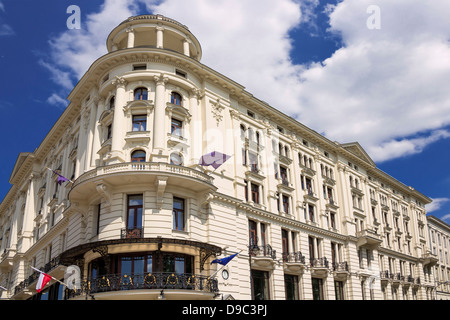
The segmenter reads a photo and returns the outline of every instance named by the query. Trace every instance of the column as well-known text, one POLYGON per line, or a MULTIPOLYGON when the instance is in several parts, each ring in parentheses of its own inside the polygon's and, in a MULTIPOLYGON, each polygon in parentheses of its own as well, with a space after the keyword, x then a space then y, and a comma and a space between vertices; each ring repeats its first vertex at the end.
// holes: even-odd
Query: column
POLYGON ((125 79, 121 77, 116 77, 116 79, 112 82, 116 87, 114 114, 112 130, 111 158, 108 160, 108 164, 120 162, 125 162, 124 156, 122 151, 123 149, 124 136, 123 135, 123 129, 125 126, 125 118, 123 108, 126 102, 126 93, 125 89, 127 83, 125 79))
POLYGON ((95 118, 94 139, 92 143, 92 148, 91 167, 96 167, 97 165, 97 160, 99 159, 99 155, 97 153, 100 148, 102 141, 102 129, 99 123, 101 115, 102 115, 103 111, 105 111, 105 99, 101 98, 98 102, 97 113, 97 114, 95 118))
POLYGON ((189 41, 187 38, 183 40, 183 47, 184 55, 189 56, 190 56, 189 41))
MULTIPOLYGON (((25 197, 24 220, 23 218, 22 237, 23 235, 22 244, 22 251, 26 252, 31 245, 31 240, 33 236, 34 221, 35 215, 35 181, 37 178, 37 176, 33 174, 28 178, 28 188, 25 197)), ((47 189, 51 187, 47 183, 47 189)))
POLYGON ((160 26, 159 25, 156 29, 157 40, 156 47, 162 49, 164 47, 163 44, 163 34, 164 28, 160 26))
POLYGON ((190 112, 192 116, 190 127, 190 151, 191 149, 190 160, 191 164, 198 164, 199 160, 202 155, 203 140, 202 135, 202 127, 200 111, 200 107, 198 101, 201 97, 200 90, 196 89, 192 89, 190 93, 190 112))
POLYGON ((95 129, 97 115, 98 103, 98 97, 96 97, 90 108, 88 129, 87 136, 87 142, 85 166, 85 171, 89 171, 91 168, 91 160, 93 156, 93 141, 95 129))
POLYGON ((134 30, 131 28, 127 28, 126 31, 128 35, 127 44, 127 48, 133 48, 134 46, 135 37, 134 30))
POLYGON ((167 162, 168 158, 165 145, 166 139, 165 140, 166 132, 165 125, 166 121, 165 112, 165 85, 169 79, 162 74, 159 76, 155 76, 154 81, 156 82, 155 99, 154 115, 153 138, 153 149, 151 157, 151 161, 156 162, 167 162))

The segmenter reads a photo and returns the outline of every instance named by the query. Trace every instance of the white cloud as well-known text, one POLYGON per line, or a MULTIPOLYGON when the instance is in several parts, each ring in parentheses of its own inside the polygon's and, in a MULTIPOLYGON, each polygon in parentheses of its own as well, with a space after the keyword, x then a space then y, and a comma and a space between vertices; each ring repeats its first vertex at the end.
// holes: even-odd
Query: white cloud
POLYGON ((447 214, 445 215, 440 218, 441 220, 446 222, 450 222, 450 214, 447 214))
MULTIPOLYGON (((7 36, 14 35, 15 33, 13 29, 10 25, 3 23, 2 24, 2 20, 0 20, 0 36, 7 36)), ((0 11, 5 12, 5 8, 3 3, 0 0, 0 11)))
POLYGON ((57 79, 63 79, 63 85, 68 84, 70 73, 66 70, 70 70, 73 75, 71 80, 76 81, 81 78, 95 60, 106 53, 106 39, 110 31, 114 28, 121 22, 130 16, 135 15, 136 1, 130 0, 105 0, 99 12, 92 13, 87 15, 82 22, 81 29, 69 29, 58 36, 50 40, 51 56, 47 63, 53 71, 52 74, 57 79), (56 75, 56 73, 61 73, 61 75, 56 75))
MULTIPOLYGON (((425 210, 426 208, 427 213, 433 212, 438 210, 446 203, 450 201, 450 198, 436 198, 431 200, 433 201, 429 204, 425 205, 425 210)), ((450 214, 441 218, 441 220, 444 220, 444 217, 449 218, 450 216, 450 214)))
POLYGON ((68 101, 57 94, 55 93, 53 93, 46 101, 52 105, 54 105, 60 107, 64 107, 64 108, 68 105, 68 101))
POLYGON ((304 23, 314 27, 315 11, 318 0, 189 0, 106 0, 98 12, 89 14, 81 30, 68 30, 51 41, 52 55, 51 64, 63 72, 59 78, 62 83, 68 85, 68 79, 64 72, 73 71, 77 78, 81 77, 93 61, 106 52, 105 40, 110 31, 123 20, 137 13, 138 4, 146 4, 150 11, 170 17, 188 26, 201 43, 203 51, 203 63, 245 86, 249 92, 333 140, 342 142, 359 141, 375 161, 382 161, 420 152, 429 144, 448 137, 446 126, 450 125, 450 98, 447 87, 450 74, 450 22, 445 13, 450 12, 450 2, 446 0, 425 1, 392 0, 377 0, 381 13, 381 30, 367 29, 368 8, 373 0, 345 0, 327 8, 330 18, 330 32, 340 34, 344 45, 329 58, 311 65, 294 65, 291 58, 292 42, 288 32, 304 23))
POLYGON ((323 132, 331 139, 343 142, 357 140, 364 146, 375 161, 382 161, 418 152, 428 144, 449 136, 437 130, 444 128, 450 124, 450 99, 447 88, 447 81, 450 77, 450 23, 442 12, 448 12, 450 5, 448 1, 417 1, 413 3, 403 0, 395 1, 381 0, 376 2, 381 10, 381 30, 371 30, 366 27, 366 20, 370 16, 365 9, 374 2, 370 0, 344 0, 331 10, 330 19, 330 31, 340 34, 345 45, 321 64, 316 64, 302 74, 304 80, 301 93, 302 121, 318 131, 323 132), (407 138, 417 134, 432 131, 428 138, 407 138))
POLYGON ((15 33, 13 29, 10 25, 5 24, 1 24, 0 27, 0 36, 5 36, 14 35, 15 33))

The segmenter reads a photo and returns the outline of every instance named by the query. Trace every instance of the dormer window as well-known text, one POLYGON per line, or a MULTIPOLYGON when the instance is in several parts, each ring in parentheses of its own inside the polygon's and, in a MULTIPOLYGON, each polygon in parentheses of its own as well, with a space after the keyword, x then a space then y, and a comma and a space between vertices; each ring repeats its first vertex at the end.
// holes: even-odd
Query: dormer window
POLYGON ((142 87, 134 90, 134 100, 148 100, 148 92, 147 88, 142 88, 142 87))

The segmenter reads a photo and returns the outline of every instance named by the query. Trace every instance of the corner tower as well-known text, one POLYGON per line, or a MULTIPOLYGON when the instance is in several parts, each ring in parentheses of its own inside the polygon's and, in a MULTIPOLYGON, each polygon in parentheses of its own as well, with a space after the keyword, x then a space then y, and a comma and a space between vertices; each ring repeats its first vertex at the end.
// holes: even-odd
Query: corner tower
POLYGON ((117 26, 110 34, 107 39, 107 46, 108 52, 132 48, 154 48, 171 50, 185 55, 200 61, 202 54, 201 46, 198 40, 189 30, 186 26, 172 19, 159 15, 142 15, 130 17, 117 26))

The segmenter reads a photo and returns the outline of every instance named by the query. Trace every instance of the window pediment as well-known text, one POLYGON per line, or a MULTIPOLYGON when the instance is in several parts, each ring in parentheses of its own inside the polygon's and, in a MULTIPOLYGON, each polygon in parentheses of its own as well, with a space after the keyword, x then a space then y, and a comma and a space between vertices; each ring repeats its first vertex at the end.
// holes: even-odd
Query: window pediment
POLYGON ((170 115, 174 115, 180 117, 185 121, 190 121, 191 117, 192 117, 188 110, 185 108, 181 106, 172 104, 173 103, 168 103, 166 109, 166 110, 169 114, 170 115))
POLYGON ((145 112, 148 116, 154 107, 153 101, 151 100, 135 100, 133 101, 128 101, 126 105, 123 108, 124 113, 128 116, 136 112, 145 112))

